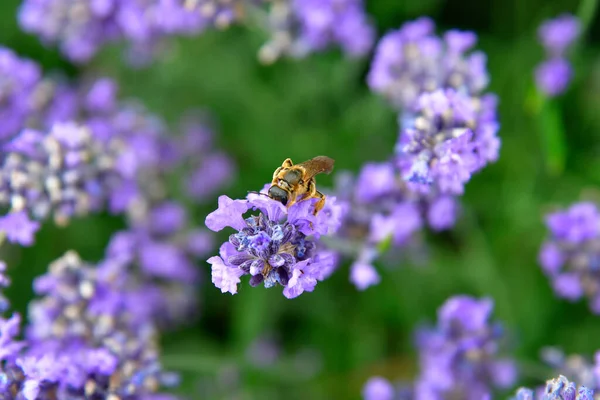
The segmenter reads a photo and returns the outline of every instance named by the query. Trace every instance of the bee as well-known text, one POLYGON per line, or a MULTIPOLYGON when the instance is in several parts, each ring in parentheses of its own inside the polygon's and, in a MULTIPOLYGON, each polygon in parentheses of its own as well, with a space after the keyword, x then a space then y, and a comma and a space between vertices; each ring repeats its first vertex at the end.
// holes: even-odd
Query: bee
POLYGON ((267 193, 269 197, 280 202, 286 207, 290 207, 298 201, 313 198, 318 198, 319 200, 315 205, 314 216, 325 206, 325 196, 316 189, 315 176, 321 173, 329 174, 333 170, 334 160, 326 156, 318 156, 307 161, 294 165, 289 157, 274 171, 272 183, 267 193))

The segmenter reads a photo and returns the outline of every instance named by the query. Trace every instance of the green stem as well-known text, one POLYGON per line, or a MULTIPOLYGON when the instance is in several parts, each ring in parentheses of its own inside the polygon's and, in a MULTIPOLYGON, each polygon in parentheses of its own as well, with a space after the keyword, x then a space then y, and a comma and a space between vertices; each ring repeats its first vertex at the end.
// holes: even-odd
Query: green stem
POLYGON ((577 16, 580 20, 582 25, 582 38, 586 34, 590 27, 592 21, 597 9, 598 5, 598 0, 582 0, 579 7, 577 12, 577 16))

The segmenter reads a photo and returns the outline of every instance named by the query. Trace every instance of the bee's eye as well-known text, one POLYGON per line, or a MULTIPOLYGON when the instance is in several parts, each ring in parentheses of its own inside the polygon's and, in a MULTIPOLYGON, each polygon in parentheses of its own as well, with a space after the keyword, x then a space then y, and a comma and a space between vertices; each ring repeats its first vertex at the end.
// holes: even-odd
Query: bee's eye
POLYGON ((288 200, 288 196, 286 192, 282 189, 276 186, 271 186, 268 192, 269 197, 270 197, 275 200, 281 202, 284 206, 287 205, 288 200))
POLYGON ((287 183, 291 185, 295 185, 299 183, 301 179, 301 172, 297 170, 290 170, 285 173, 285 174, 283 178, 287 183))

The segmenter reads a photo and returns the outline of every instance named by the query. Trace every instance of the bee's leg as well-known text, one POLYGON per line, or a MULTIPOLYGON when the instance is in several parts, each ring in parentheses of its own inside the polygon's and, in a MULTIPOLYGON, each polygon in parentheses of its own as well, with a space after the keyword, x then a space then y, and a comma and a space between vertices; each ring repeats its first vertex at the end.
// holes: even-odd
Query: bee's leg
POLYGON ((313 197, 318 197, 319 199, 315 205, 315 207, 313 213, 315 215, 324 207, 325 203, 326 196, 320 192, 319 191, 315 191, 315 193, 313 197))
POLYGON ((295 193, 291 192, 289 193, 290 195, 288 201, 286 205, 287 208, 289 208, 297 202, 297 194, 295 193))
POLYGON ((294 165, 291 159, 289 158, 287 158, 282 164, 281 168, 289 168, 293 166, 294 165))

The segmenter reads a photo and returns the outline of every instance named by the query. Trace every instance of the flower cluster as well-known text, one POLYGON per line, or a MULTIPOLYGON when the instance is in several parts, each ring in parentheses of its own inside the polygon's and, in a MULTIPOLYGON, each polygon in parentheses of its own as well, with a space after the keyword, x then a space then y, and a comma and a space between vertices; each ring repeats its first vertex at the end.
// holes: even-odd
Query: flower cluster
POLYGON ((571 380, 577 382, 581 385, 593 390, 600 390, 600 352, 596 352, 593 360, 580 354, 574 354, 566 355, 560 348, 553 347, 542 348, 541 356, 542 360, 551 367, 555 375, 563 375, 567 377, 571 380))
POLYGON ((594 391, 582 386, 578 388, 574 382, 571 382, 565 377, 561 375, 556 378, 547 381, 546 387, 544 390, 536 392, 530 389, 524 388, 520 388, 517 392, 513 400, 589 400, 594 400, 594 391))
POLYGON ((513 384, 516 377, 516 370, 513 360, 498 357, 503 333, 501 326, 489 320, 494 306, 490 299, 477 299, 466 296, 456 296, 449 299, 439 310, 437 327, 418 330, 418 346, 420 357, 420 373, 411 391, 406 388, 398 392, 386 379, 379 377, 370 378, 362 393, 366 400, 404 398, 416 400, 451 399, 481 400, 490 397, 493 388, 506 388, 513 384))
POLYGON ((396 159, 403 177, 406 181, 433 187, 429 189, 444 194, 462 194, 464 185, 472 174, 498 158, 499 140, 496 135, 499 126, 496 115, 496 99, 494 95, 483 93, 489 81, 485 65, 486 57, 482 52, 468 53, 478 40, 473 32, 447 31, 442 39, 434 35, 434 23, 425 17, 406 24, 400 29, 387 34, 379 41, 368 77, 368 82, 371 89, 387 98, 400 113, 400 137, 396 150, 396 159))
POLYGON ((480 52, 469 52, 478 39, 473 32, 447 31, 442 39, 434 34, 434 22, 426 17, 407 23, 398 30, 386 34, 377 45, 367 80, 372 91, 385 97, 398 113, 400 132, 394 153, 387 162, 365 164, 354 182, 348 177, 337 188, 346 194, 338 196, 347 201, 351 211, 340 233, 344 240, 358 240, 360 249, 351 273, 351 280, 361 289, 377 283, 380 279, 372 263, 388 245, 401 246, 413 242, 412 236, 426 224, 436 231, 447 229, 454 225, 459 208, 456 197, 463 194, 465 185, 475 173, 497 159, 500 145, 497 133, 499 126, 496 113, 497 99, 495 95, 484 92, 489 82, 485 55, 480 52), (354 192, 342 188, 354 186, 354 192))
POLYGON ((8 320, 1 320, 2 351, 0 373, 0 397, 10 399, 41 400, 51 398, 85 399, 94 398, 150 398, 163 386, 169 386, 177 383, 177 376, 163 372, 158 359, 159 353, 155 328, 144 312, 138 312, 145 307, 145 303, 134 297, 126 290, 127 277, 111 264, 106 263, 95 268, 82 262, 75 252, 69 252, 51 264, 48 273, 35 281, 34 287, 37 294, 41 297, 30 304, 28 325, 23 343, 13 340, 19 333, 19 316, 15 315, 8 320))
POLYGON ((375 31, 366 14, 364 8, 363 0, 266 0, 270 5, 267 28, 272 38, 260 49, 259 56, 262 62, 271 63, 283 55, 298 57, 336 45, 340 46, 346 54, 354 57, 363 56, 370 50, 375 38, 375 31))
POLYGON ((567 88, 572 76, 572 69, 570 64, 566 58, 566 54, 569 48, 578 38, 581 32, 581 26, 579 20, 575 17, 569 14, 564 14, 556 18, 545 21, 539 28, 538 33, 539 38, 548 58, 536 67, 535 74, 535 78, 538 89, 548 96, 553 97, 562 94, 567 88))
POLYGON ((31 61, 19 58, 12 50, 0 46, 0 122, 0 142, 4 141, 23 127, 27 119, 35 106, 36 89, 38 88, 41 78, 41 71, 38 65, 31 61))
POLYGON ((183 2, 171 0, 167 1, 158 0, 142 1, 138 0, 100 1, 78 0, 24 0, 19 12, 20 27, 27 32, 37 35, 43 42, 57 44, 62 52, 70 59, 76 62, 88 62, 107 42, 126 41, 133 45, 136 51, 148 52, 164 36, 176 34, 197 34, 210 22, 199 14, 192 12, 185 7, 183 2))
POLYGON ((584 202, 574 204, 566 210, 549 214, 546 218, 546 224, 550 232, 550 236, 542 246, 539 256, 539 261, 545 273, 552 281, 552 285, 557 295, 563 298, 573 301, 586 297, 589 301, 590 307, 595 314, 600 313, 600 280, 597 273, 600 257, 600 213, 593 203, 584 202))
POLYGON ((107 249, 104 262, 109 263, 120 269, 122 274, 128 276, 127 288, 132 299, 145 304, 143 312, 159 326, 169 328, 186 321, 197 311, 197 290, 199 282, 199 275, 195 265, 195 260, 207 255, 213 249, 213 237, 206 231, 186 227, 187 213, 183 206, 173 201, 167 201, 153 207, 148 214, 127 230, 118 232, 113 235, 107 249))
POLYGON ((52 213, 56 222, 63 225, 73 216, 83 215, 93 211, 98 211, 112 197, 120 195, 119 190, 122 185, 122 173, 119 169, 120 154, 118 144, 110 142, 103 143, 95 139, 88 128, 70 123, 54 125, 53 129, 47 134, 31 130, 27 130, 4 146, 0 174, 0 205, 10 208, 11 213, 0 219, 0 226, 10 241, 26 245, 33 244, 33 235, 40 225, 30 220, 30 216, 37 220, 44 220, 52 213))
MULTIPOLYGON (((114 213, 126 212, 133 221, 144 217, 154 205, 165 199, 167 177, 181 167, 191 168, 192 174, 184 177, 187 193, 199 200, 205 200, 231 179, 235 172, 229 157, 222 152, 215 151, 212 141, 212 132, 202 119, 188 117, 182 122, 180 135, 171 135, 163 122, 134 101, 122 101, 117 98, 118 86, 110 79, 83 80, 78 84, 71 84, 55 79, 38 77, 31 84, 31 91, 10 82, 19 80, 19 68, 12 68, 7 75, 7 89, 14 86, 19 92, 6 92, 6 98, 23 97, 14 104, 28 105, 15 112, 12 101, 0 103, 0 114, 19 113, 18 123, 2 126, 6 129, 0 140, 3 150, 0 175, 0 204, 9 208, 11 213, 0 219, 0 228, 6 233, 9 240, 24 245, 31 245, 40 221, 52 215, 58 223, 65 224, 71 217, 108 209, 114 213)), ((10 50, 3 50, 8 64, 21 66, 22 73, 40 69, 29 61, 17 58, 10 50)))
POLYGON ((335 192, 344 208, 343 225, 329 243, 332 248, 339 246, 339 251, 354 258, 350 274, 350 280, 358 289, 363 290, 372 285, 379 283, 380 277, 372 264, 384 249, 382 247, 391 245, 399 247, 415 243, 415 235, 427 222, 434 230, 445 229, 453 224, 458 207, 453 198, 449 196, 432 199, 426 194, 420 194, 410 190, 404 181, 398 178, 397 170, 391 162, 365 163, 356 179, 349 175, 339 175, 336 184, 335 192))
POLYGON ((319 247, 319 236, 331 234, 340 227, 339 208, 334 197, 328 197, 325 208, 314 216, 314 200, 304 200, 296 203, 288 209, 279 202, 265 196, 250 193, 247 199, 233 200, 226 196, 220 196, 218 209, 207 216, 205 226, 214 231, 219 231, 226 227, 232 227, 239 232, 230 235, 229 240, 220 247, 220 256, 209 257, 208 261, 212 266, 212 282, 223 292, 237 293, 237 285, 240 281, 240 277, 247 274, 251 275, 250 286, 256 286, 262 283, 268 288, 278 284, 284 287, 284 297, 294 298, 306 291, 312 291, 318 282, 328 277, 333 271, 337 263, 336 253, 319 247), (259 212, 244 219, 244 214, 251 209, 259 212))

